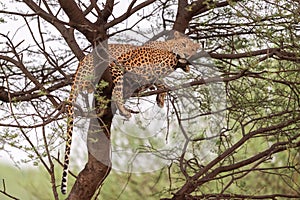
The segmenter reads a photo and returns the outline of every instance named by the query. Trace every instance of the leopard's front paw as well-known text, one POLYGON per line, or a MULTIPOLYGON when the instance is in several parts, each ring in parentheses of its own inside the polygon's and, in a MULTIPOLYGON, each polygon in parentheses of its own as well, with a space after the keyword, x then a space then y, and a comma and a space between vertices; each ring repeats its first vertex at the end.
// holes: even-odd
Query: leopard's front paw
POLYGON ((132 118, 131 117, 131 113, 127 108, 126 111, 122 111, 124 112, 120 111, 120 115, 124 116, 126 119, 132 118))
POLYGON ((159 107, 162 108, 164 107, 165 97, 166 97, 166 93, 165 92, 163 93, 157 94, 156 98, 156 102, 159 107))
POLYGON ((125 107, 124 107, 120 109, 119 108, 120 115, 121 115, 128 119, 131 118, 131 113, 136 114, 140 113, 138 111, 134 111, 125 107))

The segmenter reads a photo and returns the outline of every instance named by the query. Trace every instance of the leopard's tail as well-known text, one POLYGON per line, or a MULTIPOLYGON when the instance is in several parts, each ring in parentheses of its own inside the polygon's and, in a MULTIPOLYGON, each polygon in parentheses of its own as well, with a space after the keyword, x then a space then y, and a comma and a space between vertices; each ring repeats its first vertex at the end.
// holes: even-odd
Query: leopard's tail
POLYGON ((67 115, 68 116, 67 121, 67 137, 65 149, 65 154, 64 159, 63 170, 61 186, 61 190, 62 194, 66 194, 67 193, 67 189, 68 173, 69 168, 70 154, 72 139, 73 128, 74 118, 74 108, 72 104, 68 106, 68 110, 67 115))

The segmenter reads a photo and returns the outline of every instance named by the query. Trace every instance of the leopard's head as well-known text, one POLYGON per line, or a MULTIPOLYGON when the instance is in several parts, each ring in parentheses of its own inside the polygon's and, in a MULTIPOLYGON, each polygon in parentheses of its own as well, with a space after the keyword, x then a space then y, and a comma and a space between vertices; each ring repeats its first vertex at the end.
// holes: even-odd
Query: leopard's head
POLYGON ((180 58, 188 59, 192 56, 196 54, 198 49, 200 48, 200 44, 199 43, 195 43, 189 38, 183 34, 177 31, 175 31, 174 34, 174 38, 170 40, 167 41, 169 48, 172 48, 172 52, 180 56, 180 58))

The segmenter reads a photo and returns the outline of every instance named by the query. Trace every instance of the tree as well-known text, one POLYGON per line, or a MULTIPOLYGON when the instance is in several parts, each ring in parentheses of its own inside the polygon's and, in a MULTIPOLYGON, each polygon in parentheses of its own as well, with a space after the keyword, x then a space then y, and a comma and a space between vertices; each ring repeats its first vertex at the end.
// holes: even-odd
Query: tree
MULTIPOLYGON (((1 84, 0 89, 2 133, 0 139, 3 143, 3 151, 7 145, 21 149, 27 152, 28 159, 42 164, 49 174, 52 187, 53 199, 59 199, 58 187, 60 177, 55 170, 55 164, 60 162, 59 156, 54 156, 65 130, 64 112, 65 105, 64 101, 67 96, 77 62, 95 47, 108 39, 112 41, 141 44, 136 38, 151 39, 147 34, 156 35, 162 30, 178 30, 204 45, 197 55, 191 58, 194 70, 181 85, 172 87, 169 93, 168 107, 165 127, 162 138, 179 137, 179 151, 164 151, 155 149, 154 143, 138 145, 144 151, 151 152, 170 162, 163 169, 169 172, 168 183, 162 191, 161 199, 201 199, 205 198, 218 199, 255 199, 300 198, 299 172, 300 121, 299 110, 300 103, 299 96, 299 2, 291 1, 206 1, 202 0, 194 1, 157 1, 149 0, 139 3, 134 0, 127 4, 125 9, 116 10, 120 2, 109 0, 101 2, 95 0, 87 1, 59 0, 61 1, 26 0, 22 2, 12 1, 26 9, 0 9, 4 19, 15 18, 23 20, 30 36, 17 38, 14 33, 1 32, 2 47, 0 56, 1 64, 1 84), (21 137, 27 141, 26 146, 20 143, 21 137), (139 28, 147 24, 148 30, 139 28), (199 122, 209 124, 202 127, 199 122), (38 138, 32 138, 35 132, 38 138), (135 34, 132 38, 128 33, 135 34)), ((109 157, 111 125, 114 115, 108 106, 104 115, 95 122, 102 121, 106 126, 102 129, 95 130, 105 134, 108 140, 89 143, 88 162, 78 176, 67 199, 90 199, 102 193, 99 189, 111 169, 109 157), (106 155, 107 163, 99 161, 98 154, 106 155)), ((109 99, 111 95, 111 88, 105 87, 100 95, 109 99)), ((100 79, 108 82, 112 79, 107 70, 100 79)), ((150 96, 163 91, 156 90, 143 93, 144 96, 150 96)), ((0 193, 9 195, 3 188, 0 193)), ((119 120, 120 128, 124 128, 119 120)))

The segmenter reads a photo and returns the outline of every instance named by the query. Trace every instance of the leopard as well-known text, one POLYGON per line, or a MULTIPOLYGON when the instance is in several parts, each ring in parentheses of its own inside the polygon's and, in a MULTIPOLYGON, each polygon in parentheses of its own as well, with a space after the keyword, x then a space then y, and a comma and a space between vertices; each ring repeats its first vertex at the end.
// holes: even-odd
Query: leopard
MULTIPOLYGON (((112 92, 112 106, 123 116, 128 119, 130 118, 132 113, 137 113, 124 106, 124 90, 123 85, 125 78, 135 82, 141 87, 140 91, 144 90, 149 87, 142 88, 146 85, 153 85, 157 87, 157 89, 165 89, 163 79, 172 72, 179 68, 186 72, 190 71, 188 59, 195 54, 200 47, 199 43, 195 43, 189 38, 177 31, 174 31, 174 38, 166 41, 152 41, 141 46, 137 46, 129 44, 108 44, 108 53, 110 57, 109 64, 109 70, 111 74, 113 87, 112 92)), ((82 90, 90 93, 94 91, 93 76, 92 76, 94 69, 94 55, 91 53, 85 56, 82 61, 80 61, 74 77, 73 83, 71 89, 70 95, 67 101, 67 135, 63 167, 63 172, 61 186, 62 195, 67 193, 67 180, 69 168, 70 154, 74 122, 74 107, 76 99, 82 90)), ((163 107, 166 94, 166 92, 158 94, 156 100, 159 107, 163 107)))

